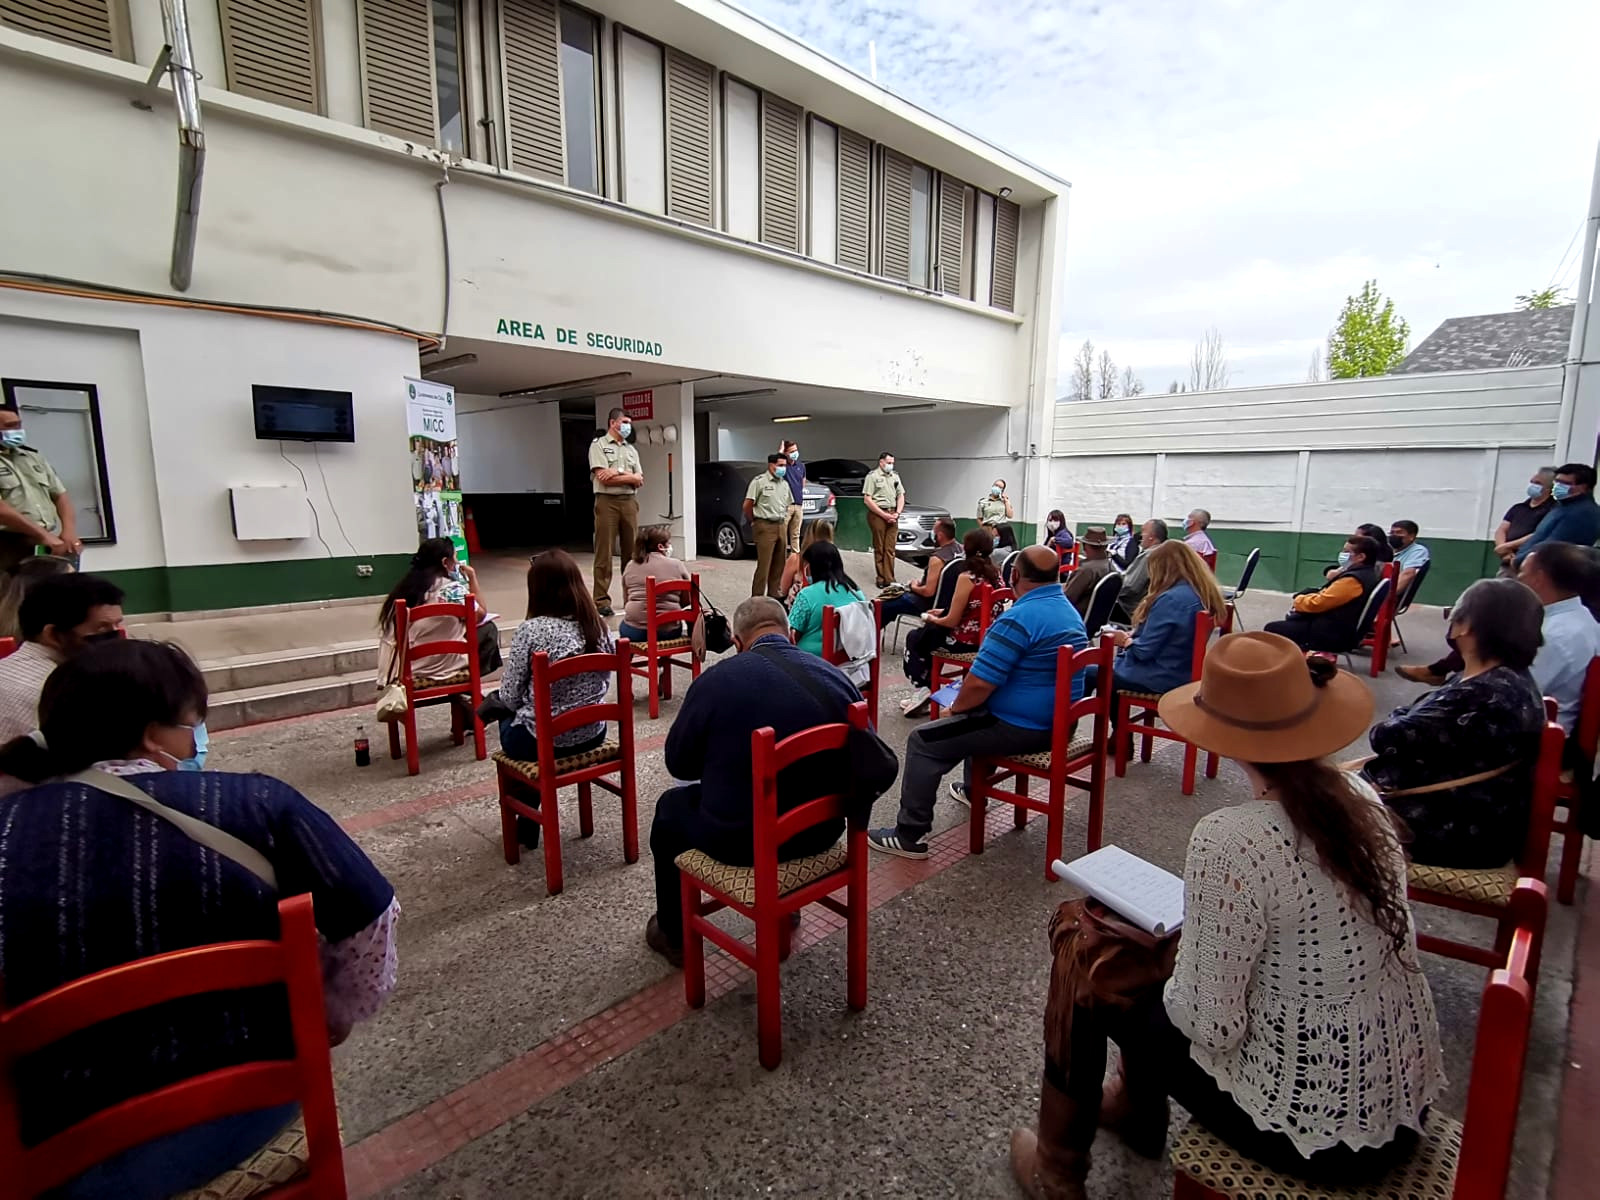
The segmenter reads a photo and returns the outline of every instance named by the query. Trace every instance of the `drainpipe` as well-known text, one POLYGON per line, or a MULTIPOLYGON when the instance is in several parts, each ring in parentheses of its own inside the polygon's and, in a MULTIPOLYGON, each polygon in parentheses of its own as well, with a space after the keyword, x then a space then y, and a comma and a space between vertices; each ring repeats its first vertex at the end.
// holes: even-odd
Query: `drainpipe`
POLYGON ((186 291, 191 284, 205 154, 205 145, 197 83, 185 0, 162 0, 163 21, 167 40, 171 49, 169 69, 172 78, 179 137, 178 188, 170 272, 171 286, 178 291, 186 291))
MULTIPOLYGON (((1600 149, 1597 149, 1595 168, 1580 260, 1568 353, 1564 370, 1556 449, 1558 458, 1570 460, 1575 457, 1569 444, 1575 415, 1577 390, 1595 279, 1597 236, 1600 232, 1600 149)), ((1592 446, 1577 458, 1587 462, 1593 457, 1594 451, 1592 446)))

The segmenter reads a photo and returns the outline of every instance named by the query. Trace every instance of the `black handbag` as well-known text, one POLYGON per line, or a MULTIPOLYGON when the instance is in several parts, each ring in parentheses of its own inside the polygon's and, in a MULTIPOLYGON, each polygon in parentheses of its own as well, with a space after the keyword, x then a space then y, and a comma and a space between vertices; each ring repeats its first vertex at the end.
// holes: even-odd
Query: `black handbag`
POLYGON ((706 650, 711 653, 722 654, 733 648, 734 644, 732 637, 728 618, 709 601, 705 599, 703 612, 701 616, 706 650))

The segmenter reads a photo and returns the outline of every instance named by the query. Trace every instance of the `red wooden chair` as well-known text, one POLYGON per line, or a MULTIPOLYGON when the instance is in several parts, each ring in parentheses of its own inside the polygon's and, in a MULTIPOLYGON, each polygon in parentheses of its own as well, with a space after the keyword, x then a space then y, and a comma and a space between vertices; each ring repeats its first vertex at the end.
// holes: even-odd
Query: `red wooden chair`
MULTIPOLYGON (((931 673, 930 692, 937 693, 944 685, 964 678, 978 654, 977 648, 971 651, 952 651, 946 648, 935 652, 931 657, 931 673)), ((1002 605, 1014 601, 1015 593, 1012 589, 979 583, 975 587, 979 602, 979 628, 977 645, 981 647, 982 642, 1002 605)), ((939 720, 941 706, 930 702, 930 719, 939 720)))
POLYGON ((0 1162, 5 1163, 5 1196, 33 1197, 55 1189, 90 1168, 136 1146, 218 1118, 293 1103, 299 1104, 305 1133, 303 1164, 291 1180, 269 1192, 275 1200, 335 1200, 346 1196, 341 1145, 324 1008, 321 964, 311 896, 298 895, 279 902, 280 941, 241 941, 188 948, 130 962, 71 981, 22 1004, 0 1009, 0 1162), (98 1112, 30 1147, 22 1144, 13 1070, 18 1061, 83 1029, 180 998, 277 984, 286 985, 295 1057, 249 1062, 210 1071, 126 1100, 98 1112))
POLYGON ((1411 863, 1408 873, 1408 895, 1413 903, 1425 903, 1492 919, 1498 926, 1493 949, 1419 932, 1417 944, 1424 951, 1493 968, 1505 959, 1514 932, 1521 927, 1533 931, 1528 974, 1530 985, 1537 987, 1547 896, 1543 881, 1552 828, 1552 818, 1559 787, 1564 734, 1559 724, 1547 720, 1541 737, 1539 755, 1535 765, 1528 832, 1517 859, 1502 867, 1483 869, 1450 868, 1411 863))
POLYGON ((1081 554, 1078 540, 1074 540, 1073 544, 1067 548, 1057 547, 1059 562, 1059 578, 1064 581, 1080 566, 1081 554))
MULTIPOLYGON (((841 666, 851 660, 838 646, 838 615, 834 606, 825 606, 823 612, 822 656, 825 661, 841 666)), ((881 646, 880 653, 874 654, 870 663, 868 684, 859 690, 868 706, 870 723, 876 729, 878 725, 879 713, 881 646)), ((882 600, 873 600, 873 616, 875 628, 882 630, 882 600)))
MULTIPOLYGON (((1556 807, 1565 809, 1565 817, 1551 822, 1552 833, 1563 837, 1556 897, 1564 905, 1572 905, 1584 838, 1581 826, 1581 810, 1583 783, 1573 768, 1562 769, 1555 803, 1556 807)), ((1592 763, 1600 752, 1600 657, 1593 658, 1587 670, 1573 737, 1584 762, 1592 763)))
POLYGON ((688 581, 658 583, 653 575, 646 579, 647 642, 642 647, 635 644, 633 651, 634 661, 630 668, 630 700, 632 676, 643 676, 647 682, 650 718, 659 718, 660 699, 672 699, 671 671, 674 667, 688 671, 692 680, 699 677, 702 665, 692 652, 690 633, 701 611, 700 576, 695 572, 688 581), (682 596, 678 602, 686 607, 662 611, 658 607, 658 597, 682 596), (660 637, 661 629, 680 624, 684 626, 683 636, 666 639, 660 637))
POLYGON ((7 657, 17 649, 17 639, 10 637, 4 637, 0 639, 0 659, 7 657))
POLYGON ((782 1047, 779 965, 789 954, 793 928, 789 915, 815 902, 847 919, 847 1000, 852 1011, 866 1007, 867 927, 867 855, 865 823, 849 814, 844 796, 835 794, 815 799, 778 814, 777 777, 784 768, 810 755, 844 749, 850 728, 866 728, 868 719, 865 701, 850 706, 848 723, 817 726, 777 742, 770 726, 752 732, 754 812, 754 867, 724 865, 698 849, 687 851, 674 860, 680 871, 684 932, 684 979, 688 1005, 702 1008, 706 995, 703 939, 708 939, 756 973, 759 1060, 764 1068, 775 1069, 781 1061, 782 1047), (778 859, 778 847, 804 830, 839 817, 850 817, 846 842, 817 855, 785 862, 778 859), (726 907, 755 922, 755 948, 707 919, 726 907), (846 899, 840 902, 832 893, 846 889, 846 899))
POLYGON ((592 788, 596 787, 621 799, 624 858, 631 865, 639 858, 632 699, 630 692, 631 643, 621 638, 613 652, 577 655, 551 662, 545 651, 534 654, 531 670, 539 761, 524 763, 498 750, 494 755, 498 781, 504 858, 509 866, 519 863, 521 850, 515 827, 518 815, 540 824, 548 893, 556 896, 563 888, 559 799, 561 788, 577 786, 581 838, 593 836, 592 788), (617 698, 554 714, 552 696, 555 682, 589 672, 615 674, 617 698), (617 736, 594 749, 558 757, 555 737, 579 727, 605 722, 617 724, 617 736), (605 777, 616 774, 615 784, 605 777))
POLYGON ((1216 569, 1218 554, 1215 550, 1209 552, 1200 554, 1201 559, 1214 574, 1216 569))
MULTIPOLYGON (((1198 749, 1177 734, 1157 725, 1159 694, 1124 691, 1119 694, 1115 738, 1115 773, 1118 778, 1124 777, 1133 736, 1137 733, 1142 739, 1140 757, 1142 762, 1149 762, 1152 754, 1152 739, 1157 738, 1179 742, 1185 746, 1181 794, 1190 795, 1194 792, 1198 749)), ((1191 679, 1200 680, 1204 661, 1215 623, 1210 613, 1202 609, 1196 616, 1191 679)), ((1207 778, 1217 778, 1219 756, 1208 752, 1205 773, 1207 778)))
POLYGON ((469 593, 461 604, 436 603, 412 607, 399 600, 394 605, 395 636, 399 666, 398 681, 405 687, 408 703, 404 716, 388 723, 391 759, 401 758, 401 734, 403 725, 408 775, 420 773, 416 714, 419 707, 444 703, 450 704, 452 723, 451 734, 454 745, 463 745, 468 722, 472 728, 477 760, 487 758, 484 723, 477 713, 482 697, 477 631, 479 622, 476 598, 469 593), (453 617, 464 622, 464 639, 411 643, 409 635, 411 622, 433 617, 453 617), (443 678, 422 678, 414 675, 413 660, 441 654, 466 654, 468 668, 443 678))
POLYGON ((1390 581, 1378 606, 1371 630, 1360 643, 1360 648, 1368 648, 1371 654, 1370 677, 1377 678, 1382 674, 1386 665, 1398 600, 1397 585, 1399 570, 1397 564, 1392 562, 1385 565, 1379 576, 1380 580, 1390 581))
POLYGON ((1428 1113, 1415 1154, 1371 1186, 1346 1189, 1324 1188, 1280 1175, 1244 1157, 1202 1127, 1192 1122, 1177 1134, 1170 1157, 1175 1170, 1173 1200, 1254 1200, 1263 1196, 1294 1197, 1298 1200, 1357 1200, 1364 1197, 1449 1197, 1453 1200, 1503 1200, 1508 1182, 1532 1018, 1538 938, 1532 929, 1517 927, 1484 990, 1470 1072, 1464 1121, 1459 1122, 1433 1109, 1428 1113))
POLYGON ((968 797, 970 804, 970 849, 973 854, 983 853, 987 801, 1014 805, 1016 828, 1024 827, 1030 810, 1047 816, 1045 879, 1052 882, 1057 878, 1050 864, 1062 857, 1066 785, 1088 791, 1087 851, 1098 849, 1101 843, 1106 772, 1106 750, 1110 724, 1114 642, 1105 634, 1098 643, 1075 653, 1069 645, 1057 651, 1057 678, 1050 750, 1005 758, 974 757, 968 797), (1098 691, 1075 702, 1071 700, 1072 678, 1091 664, 1099 667, 1098 691), (1046 780, 1046 796, 1041 800, 1028 794, 1032 777, 1046 780), (1070 734, 1075 723, 1092 718, 1092 732, 1070 734), (1012 780, 1015 791, 1001 790, 1000 785, 1012 780))

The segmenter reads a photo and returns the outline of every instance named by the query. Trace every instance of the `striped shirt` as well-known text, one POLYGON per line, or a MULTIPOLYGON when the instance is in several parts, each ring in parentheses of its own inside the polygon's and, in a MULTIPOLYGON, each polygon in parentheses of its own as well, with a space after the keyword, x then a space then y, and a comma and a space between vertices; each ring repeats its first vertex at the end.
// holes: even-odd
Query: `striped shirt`
POLYGON ((23 641, 13 653, 0 660, 0 744, 26 735, 38 727, 38 701, 44 684, 58 664, 58 659, 45 647, 37 642, 23 641))
MULTIPOLYGON (((1025 593, 988 629, 971 673, 996 689, 986 705, 990 713, 1008 724, 1026 729, 1043 730, 1051 728, 1054 712, 1058 649, 1067 644, 1080 651, 1089 644, 1083 619, 1058 585, 1040 585, 1025 593)), ((1082 698, 1084 684, 1081 674, 1072 677, 1072 699, 1082 698)))

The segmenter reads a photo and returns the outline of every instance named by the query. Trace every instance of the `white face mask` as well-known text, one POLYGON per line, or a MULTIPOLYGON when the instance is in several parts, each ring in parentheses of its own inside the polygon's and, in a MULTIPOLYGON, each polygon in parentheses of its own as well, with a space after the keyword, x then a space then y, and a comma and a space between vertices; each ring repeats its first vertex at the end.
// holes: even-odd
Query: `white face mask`
POLYGON ((673 556, 673 546, 669 543, 661 547, 660 552, 663 555, 669 558, 673 556))
POLYGON ((1061 525, 1060 521, 1050 520, 1046 524, 1048 531, 1052 533, 1056 532, 1060 529, 1061 525))

